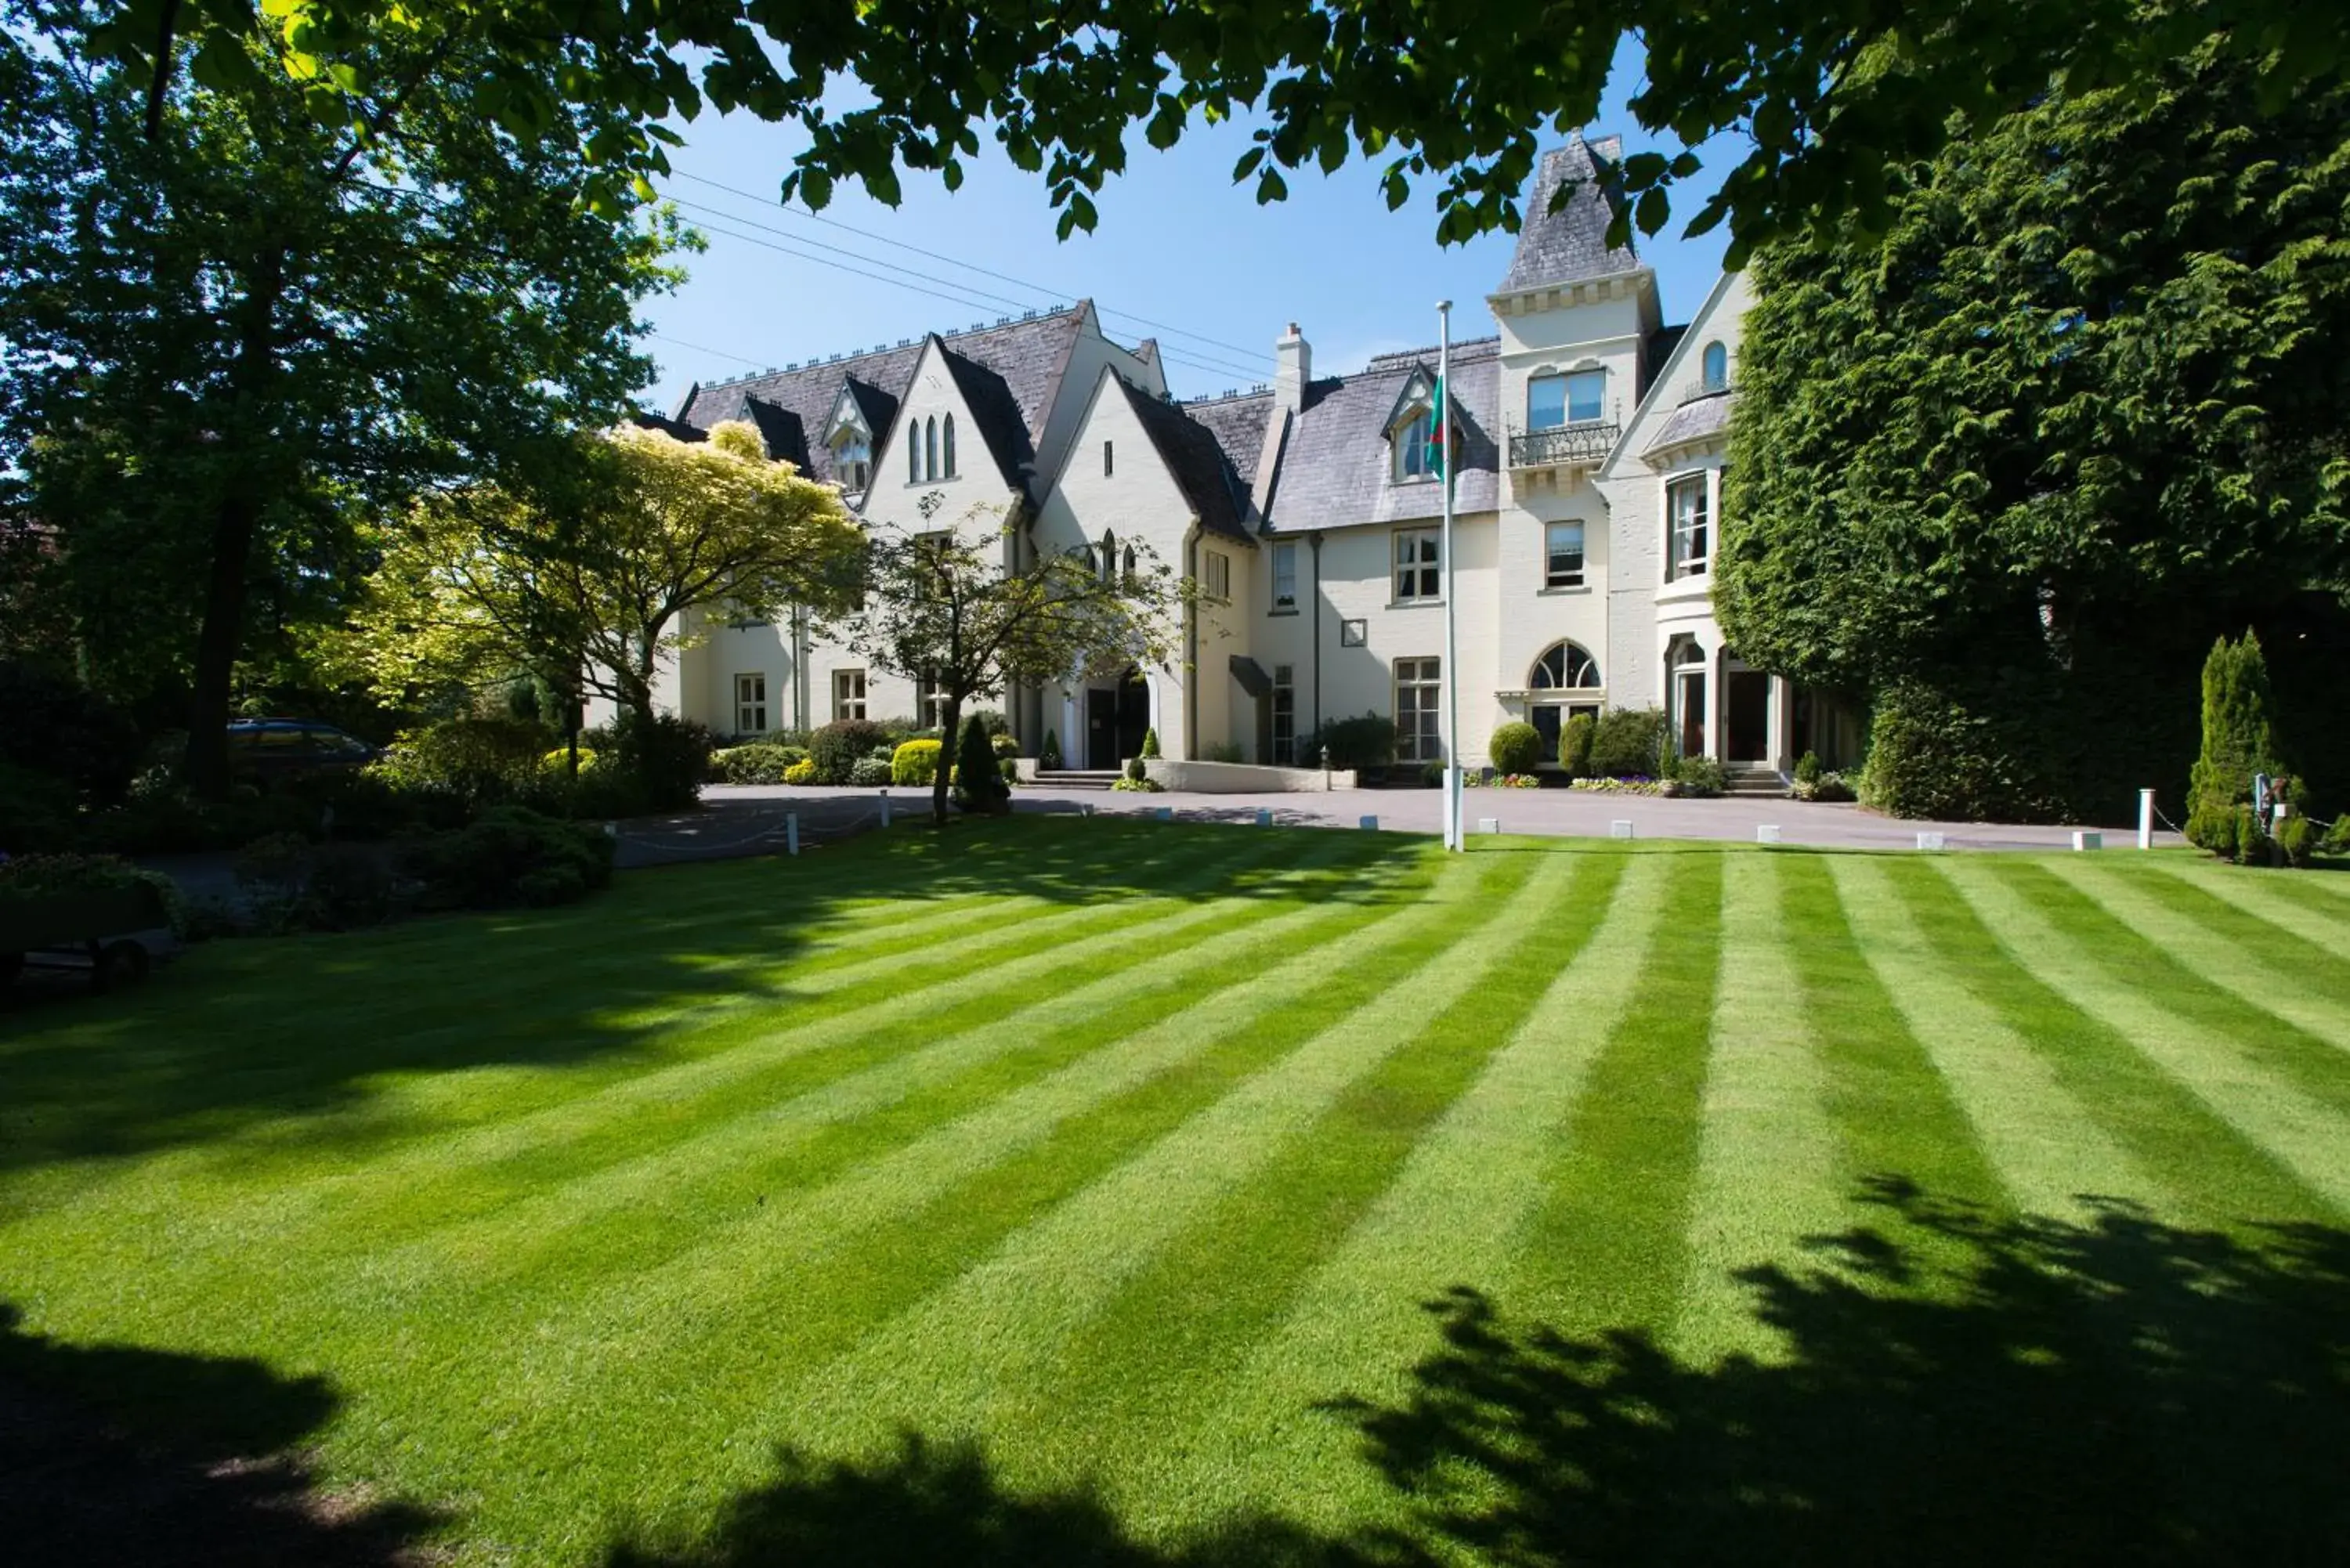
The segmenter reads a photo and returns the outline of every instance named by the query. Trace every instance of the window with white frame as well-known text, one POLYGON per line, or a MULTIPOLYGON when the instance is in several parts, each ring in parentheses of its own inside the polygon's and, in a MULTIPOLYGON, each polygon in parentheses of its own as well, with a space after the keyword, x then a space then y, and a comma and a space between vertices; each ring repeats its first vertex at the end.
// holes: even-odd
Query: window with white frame
POLYGON ((1289 765, 1298 762, 1295 753, 1295 691, 1294 665, 1277 664, 1273 671, 1271 727, 1272 732, 1273 762, 1277 765, 1289 765))
POLYGON ((869 442, 864 432, 850 429, 843 431, 834 445, 834 472, 842 488, 851 493, 860 493, 869 487, 871 474, 871 458, 869 442))
POLYGON ((1440 659, 1434 657, 1397 659, 1395 669, 1397 755, 1399 761, 1421 763, 1442 760, 1440 712, 1440 659))
POLYGON ((1545 568, 1544 586, 1549 588, 1575 587, 1584 586, 1585 545, 1584 524, 1580 521, 1555 521, 1545 524, 1545 568))
POLYGON ((1716 392, 1727 389, 1729 384, 1727 369, 1727 347, 1718 340, 1706 344, 1701 356, 1701 390, 1708 392, 1716 392))
POLYGON ((1527 428, 1532 431, 1597 421, 1603 417, 1606 380, 1605 370, 1596 369, 1530 377, 1527 385, 1527 428))
POLYGON ((1270 566, 1272 599, 1271 608, 1275 613, 1294 613, 1297 607, 1296 574, 1296 545, 1293 544, 1275 544, 1271 547, 1270 566))
POLYGON ((1210 598, 1226 602, 1230 597, 1230 558, 1220 551, 1210 549, 1203 552, 1203 591, 1210 598))
POLYGON ((926 728, 942 731, 945 721, 947 698, 936 670, 926 670, 918 682, 917 703, 918 715, 926 728))
POLYGON ((1433 476, 1428 459, 1432 426, 1430 410, 1422 408, 1413 410, 1391 433, 1393 473, 1397 480, 1420 479, 1433 476))
POLYGON ((864 719, 867 715, 867 680, 864 669, 842 669, 834 672, 832 716, 835 721, 864 719))
POLYGON ((1394 535, 1393 601, 1399 604, 1437 601, 1441 596, 1440 530, 1434 528, 1399 529, 1394 535))
POLYGON ((1603 687, 1598 665, 1587 650, 1570 640, 1555 644, 1537 659, 1530 672, 1529 687, 1535 691, 1584 690, 1596 691, 1603 687))
POLYGON ((1674 580, 1703 575, 1707 570, 1710 539, 1710 475, 1701 472, 1671 481, 1667 486, 1668 548, 1668 578, 1674 580))
POLYGON ((737 673, 734 679, 736 733, 763 733, 768 729, 766 680, 763 672, 737 673))

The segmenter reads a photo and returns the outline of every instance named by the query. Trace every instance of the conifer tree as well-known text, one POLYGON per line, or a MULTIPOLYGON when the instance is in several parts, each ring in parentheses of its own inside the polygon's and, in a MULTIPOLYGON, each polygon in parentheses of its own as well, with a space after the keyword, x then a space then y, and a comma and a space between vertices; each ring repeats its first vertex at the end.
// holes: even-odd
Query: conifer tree
POLYGON ((963 811, 976 815, 998 813, 1008 808, 1010 789, 1003 778, 983 718, 974 713, 965 724, 956 761, 953 784, 956 803, 963 811))
POLYGON ((2245 809, 2252 804, 2254 775, 2280 774, 2274 753, 2272 696, 2264 656, 2256 635, 2248 630, 2241 640, 2218 639, 2206 661, 2202 677, 2201 748, 2191 774, 2187 837, 2198 846, 2234 859, 2252 847, 2243 843, 2245 809))

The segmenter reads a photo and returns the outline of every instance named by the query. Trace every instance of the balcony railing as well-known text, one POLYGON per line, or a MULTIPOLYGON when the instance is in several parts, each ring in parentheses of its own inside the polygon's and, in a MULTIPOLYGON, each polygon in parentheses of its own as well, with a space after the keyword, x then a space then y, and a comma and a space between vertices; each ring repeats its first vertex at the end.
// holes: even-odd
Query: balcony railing
POLYGON ((1603 462, 1619 439, 1621 426, 1612 421, 1587 421, 1531 431, 1513 431, 1509 437, 1509 460, 1512 469, 1591 465, 1603 462))

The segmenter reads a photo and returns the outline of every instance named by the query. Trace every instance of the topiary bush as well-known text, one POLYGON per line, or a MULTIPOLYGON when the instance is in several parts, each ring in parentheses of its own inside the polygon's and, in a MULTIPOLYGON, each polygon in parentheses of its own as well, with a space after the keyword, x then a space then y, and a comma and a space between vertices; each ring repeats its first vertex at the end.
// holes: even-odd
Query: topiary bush
POLYGON ((1001 815, 1010 809, 1010 789, 1005 784, 989 732, 981 714, 974 714, 963 730, 953 777, 953 794, 956 805, 966 813, 976 815, 1001 815))
POLYGON ((1597 722, 1596 715, 1582 711, 1569 717, 1561 732, 1557 762, 1571 779, 1586 776, 1591 773, 1591 759, 1597 722))
POLYGON ((1063 760, 1056 731, 1048 730, 1039 754, 1039 767, 1043 770, 1057 771, 1063 767, 1063 760))
POLYGON ((857 761, 851 767, 848 784, 855 787, 875 787, 890 785, 896 782, 892 761, 886 757, 869 756, 857 761))
POLYGON ((442 907, 486 909, 520 905, 537 907, 569 902, 608 885, 612 871, 613 841, 599 829, 559 820, 523 807, 494 807, 466 827, 408 842, 398 852, 402 869, 423 885, 425 902, 442 907))
POLYGON ((1157 759, 1161 756, 1160 744, 1155 727, 1147 728, 1141 744, 1140 756, 1145 759, 1157 759))
POLYGON ((870 755, 877 748, 890 747, 897 742, 883 723, 863 720, 841 720, 819 728, 809 739, 809 754, 814 774, 812 782, 834 785, 848 784, 855 763, 870 755))
POLYGON ((1488 756, 1492 765, 1506 774, 1532 774, 1544 760, 1542 735, 1532 724, 1513 720, 1498 726, 1489 739, 1488 756))
POLYGON ((1706 798, 1722 795, 1727 788, 1727 774, 1722 763, 1710 757, 1696 756, 1680 758, 1674 777, 1679 787, 1679 792, 1682 796, 1706 798))
POLYGON ((1794 772, 1794 783, 1798 785, 1816 785, 1825 771, 1815 752, 1807 751, 1798 760, 1794 772))
POLYGON ((942 750, 942 742, 932 739, 917 739, 902 742, 894 749, 890 758, 889 782, 899 786, 927 787, 934 783, 942 750))
POLYGON ((1617 778, 1651 777, 1657 775, 1660 755, 1667 754, 1670 737, 1669 720, 1661 709, 1651 708, 1615 708, 1598 718, 1593 729, 1588 752, 1577 776, 1617 778))

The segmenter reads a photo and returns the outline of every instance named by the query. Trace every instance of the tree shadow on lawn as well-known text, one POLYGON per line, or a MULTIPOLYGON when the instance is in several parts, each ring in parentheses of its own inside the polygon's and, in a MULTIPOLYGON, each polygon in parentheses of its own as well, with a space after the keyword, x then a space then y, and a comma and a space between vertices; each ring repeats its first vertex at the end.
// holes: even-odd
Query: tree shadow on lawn
MULTIPOLYGON (((257 1122, 294 1119, 286 1137, 338 1141, 356 1152, 402 1129, 372 1116, 370 1084, 387 1075, 504 1066, 567 1067, 662 1061, 661 1039, 701 1014, 791 999, 795 958, 825 942, 843 904, 883 896, 910 903, 982 897, 1109 909, 1138 897, 1207 900, 1298 897, 1315 902, 1401 903, 1420 895, 1407 846, 1330 842, 1328 835, 1285 835, 1262 846, 1211 831, 1089 821, 1076 829, 992 822, 880 835, 795 862, 770 857, 626 873, 612 891, 560 909, 447 917, 343 935, 234 940, 203 948, 139 988, 99 998, 78 992, 0 1006, 0 1171, 234 1138, 257 1122)), ((943 958, 924 952, 918 924, 906 927, 900 987, 966 980, 963 970, 924 978, 943 958)))
POLYGON ((1815 1241, 1816 1263, 1744 1271, 1756 1318, 1786 1336, 1783 1361, 1684 1362, 1634 1331, 1575 1336, 1513 1315, 1483 1293, 1461 1286, 1430 1305, 1443 1335, 1399 1404, 1326 1407, 1359 1425, 1366 1459, 1407 1499, 1405 1524, 1321 1537, 1276 1518, 1243 1519, 1187 1547, 1139 1543, 1094 1495, 1019 1496, 997 1481, 983 1454, 907 1439, 890 1461, 858 1467, 784 1454, 778 1481, 736 1500, 706 1546, 670 1556, 630 1546, 612 1554, 610 1568, 743 1568, 780 1563, 1106 1564, 1115 1568, 1203 1568, 1210 1564, 1658 1563, 2330 1563, 2343 1561, 2350 1521, 2350 1233, 2307 1224, 2228 1235, 2167 1226, 2124 1202, 2098 1203, 2084 1221, 1991 1216, 1887 1179, 1871 1187, 1887 1221, 1815 1241))
POLYGON ((333 1414, 338 1398, 323 1379, 282 1379, 256 1362, 187 1355, 119 1345, 71 1347, 21 1331, 16 1308, 0 1303, 0 1552, 24 1564, 112 1564, 348 1568, 421 1562, 420 1546, 439 1522, 422 1510, 321 1492, 295 1450, 333 1414))

